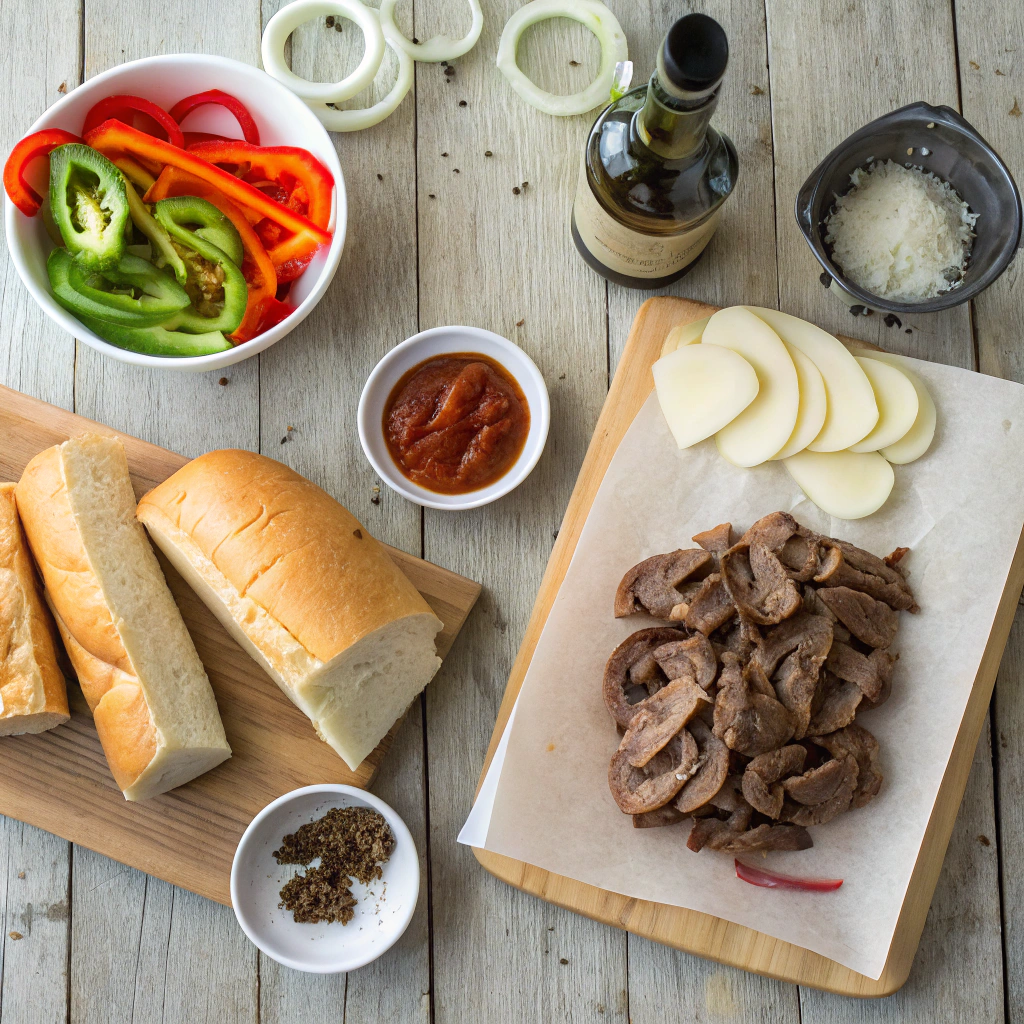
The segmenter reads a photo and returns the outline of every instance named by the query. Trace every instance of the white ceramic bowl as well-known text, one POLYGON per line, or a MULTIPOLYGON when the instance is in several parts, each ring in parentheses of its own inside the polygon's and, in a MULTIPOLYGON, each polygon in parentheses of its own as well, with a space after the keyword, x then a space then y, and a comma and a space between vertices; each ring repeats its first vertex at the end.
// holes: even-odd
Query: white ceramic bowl
POLYGON ((293 790, 272 802, 253 819, 239 842, 232 864, 230 887, 232 904, 237 920, 248 938, 263 952, 285 966, 306 972, 326 974, 352 971, 376 959, 399 940, 411 920, 416 907, 420 876, 418 855, 411 834, 399 815, 388 805, 370 793, 342 784, 321 784, 293 790), (272 855, 286 834, 294 833, 299 826, 317 819, 334 807, 361 806, 375 809, 386 819, 396 839, 392 857, 382 866, 383 877, 367 886, 353 881, 352 893, 358 901, 352 920, 347 923, 296 924, 290 911, 278 908, 280 887, 304 869, 296 865, 279 865, 272 855))
MULTIPOLYGON (((113 94, 137 94, 167 109, 186 95, 217 88, 240 98, 258 123, 262 145, 290 145, 308 149, 330 170, 336 182, 330 227, 334 235, 331 244, 320 251, 302 276, 292 286, 290 298, 298 306, 292 314, 269 331, 226 352, 196 357, 162 357, 126 351, 96 336, 56 302, 50 291, 45 259, 53 246, 47 235, 41 214, 28 218, 4 195, 6 236, 11 257, 21 279, 44 312, 67 331, 102 353, 132 364, 193 371, 218 369, 252 356, 280 340, 308 316, 329 285, 337 269, 344 247, 347 212, 344 179, 333 143, 316 117, 300 99, 258 68, 219 56, 191 54, 155 56, 123 64, 91 78, 48 109, 24 134, 54 127, 80 133, 86 112, 99 100, 113 94)), ((188 130, 210 132, 236 138, 241 136, 237 123, 226 110, 209 105, 196 111, 185 124, 188 130)))
POLYGON ((364 452, 380 478, 401 495, 422 506, 439 509, 472 509, 493 502, 518 486, 536 466, 544 449, 550 422, 549 397, 543 377, 533 360, 520 348, 502 336, 483 329, 463 326, 448 326, 426 330, 402 342, 385 355, 370 374, 361 394, 358 410, 358 430, 364 452), (462 494, 443 494, 421 487, 403 475, 389 453, 383 433, 383 413, 390 393, 402 376, 419 363, 441 355, 468 352, 483 354, 501 364, 517 381, 528 403, 530 416, 529 434, 518 459, 506 474, 488 486, 462 494))

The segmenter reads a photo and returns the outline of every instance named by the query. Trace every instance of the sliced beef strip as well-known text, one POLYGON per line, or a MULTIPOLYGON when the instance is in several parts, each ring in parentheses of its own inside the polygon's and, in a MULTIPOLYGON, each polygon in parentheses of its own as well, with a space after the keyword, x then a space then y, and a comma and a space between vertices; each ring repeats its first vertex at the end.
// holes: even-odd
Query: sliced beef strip
POLYGON ((707 635, 726 624, 736 613, 736 608, 720 574, 716 572, 710 575, 703 581, 700 589, 687 606, 682 620, 687 627, 707 635))
POLYGON ((653 657, 654 650, 666 644, 682 638, 686 635, 675 629, 664 626, 635 631, 615 649, 606 664, 603 685, 604 698, 609 712, 620 727, 627 728, 643 700, 657 692, 667 681, 653 657))
POLYGON ((686 728, 676 734, 662 751, 643 768, 637 768, 629 763, 629 751, 638 744, 637 734, 643 731, 653 719, 646 712, 642 712, 634 718, 609 766, 609 787, 618 807, 626 814, 639 814, 658 809, 673 799, 686 782, 701 766, 696 743, 686 728))
POLYGON ((802 611, 766 633, 763 641, 754 652, 751 664, 757 665, 774 680, 776 695, 792 716, 795 738, 800 739, 806 735, 821 668, 832 644, 832 626, 827 618, 802 611))
POLYGON ((730 757, 728 748, 701 719, 697 718, 689 724, 688 730, 696 741, 699 754, 703 759, 703 763, 695 775, 687 781, 674 801, 674 807, 683 815, 691 814, 709 803, 720 791, 728 776, 730 757))
POLYGON ((742 791, 745 798, 757 811, 771 818, 778 818, 784 799, 784 789, 778 780, 802 771, 806 756, 806 749, 797 743, 754 757, 747 765, 742 778, 742 791))
POLYGON ((643 610, 658 618, 669 620, 673 609, 685 599, 677 588, 692 577, 701 578, 709 573, 713 564, 712 556, 701 548, 675 551, 650 557, 632 567, 623 577, 616 591, 614 606, 614 617, 624 617, 643 610))
POLYGON ((738 774, 729 774, 718 793, 709 800, 709 805, 716 809, 730 813, 748 804, 742 793, 742 777, 738 774))
MULTIPOLYGON (((721 630, 712 641, 714 648, 720 659, 725 652, 732 653, 745 663, 750 659, 755 647, 755 640, 752 635, 752 629, 745 624, 737 621, 726 630, 721 630)), ((760 640, 760 635, 755 639, 760 640)))
POLYGON ((669 803, 657 809, 632 816, 634 828, 649 828, 666 826, 682 821, 686 816, 677 810, 673 804, 669 803))
POLYGON ((749 810, 734 812, 726 822, 715 818, 702 818, 695 822, 687 841, 687 847, 696 853, 705 847, 722 852, 785 851, 811 849, 813 842, 808 832, 802 827, 790 825, 760 825, 752 829, 748 829, 750 818, 749 810))
MULTIPOLYGON (((704 691, 691 679, 682 678, 674 680, 643 702, 643 713, 646 718, 642 729, 629 729, 620 746, 620 751, 630 765, 636 768, 643 768, 688 724, 702 705, 710 703, 704 691)), ((633 723, 637 722, 637 716, 633 716, 633 723)))
POLYGON ((692 540, 714 557, 717 566, 719 557, 735 543, 731 523, 724 523, 709 530, 693 536, 692 540))
POLYGON ((820 701, 816 700, 812 716, 806 731, 811 734, 821 734, 833 732, 852 723, 863 698, 863 691, 854 683, 840 678, 826 669, 818 685, 817 695, 821 697, 820 701))
POLYGON ((740 541, 749 545, 759 543, 778 556, 791 578, 799 582, 810 580, 817 571, 822 537, 800 525, 790 513, 779 511, 763 517, 751 526, 740 541))
POLYGON ((668 679, 691 678, 703 689, 707 690, 714 681, 718 670, 717 657, 713 648, 705 636, 699 633, 686 639, 674 641, 654 650, 653 657, 668 679))
POLYGON ((854 723, 829 735, 811 737, 814 743, 827 750, 836 758, 848 755, 854 757, 859 768, 856 788, 853 795, 852 807, 864 807, 878 792, 884 778, 878 767, 879 744, 869 731, 856 723, 854 723))
POLYGON ((849 808, 856 788, 859 771, 856 759, 849 754, 832 760, 798 777, 788 779, 782 784, 787 794, 780 817, 784 821, 803 826, 810 826, 824 824, 849 808))
POLYGON ((778 557, 761 543, 755 543, 747 547, 742 541, 721 556, 721 572, 724 583, 741 619, 761 625, 775 624, 795 613, 801 606, 801 596, 778 557))
POLYGON ((888 648, 895 637, 899 622, 898 613, 884 603, 865 593, 845 587, 820 588, 816 593, 820 599, 850 631, 858 639, 874 648, 888 648))
MULTIPOLYGON (((876 649, 865 655, 843 642, 834 641, 825 664, 827 669, 841 679, 854 683, 868 700, 877 706, 891 680, 893 667, 897 659, 884 650, 876 649)), ((830 732, 835 730, 825 729, 818 732, 830 732)))
POLYGON ((776 698, 753 689, 741 669, 739 658, 727 652, 723 657, 723 664, 714 711, 714 734, 731 749, 752 757, 774 749, 786 743, 793 736, 793 725, 788 711, 776 698))
POLYGON ((884 563, 891 568, 896 569, 904 557, 908 554, 910 549, 906 547, 896 547, 891 553, 883 558, 884 563))
POLYGON ((831 610, 821 600, 815 588, 805 583, 804 588, 804 610, 811 614, 818 615, 827 619, 832 623, 833 635, 835 639, 845 642, 849 642, 851 638, 849 631, 839 621, 831 610))
POLYGON ((914 612, 919 610, 910 587, 900 571, 887 565, 884 560, 847 542, 829 538, 825 540, 826 553, 813 580, 827 588, 845 587, 865 593, 896 610, 908 610, 914 612))

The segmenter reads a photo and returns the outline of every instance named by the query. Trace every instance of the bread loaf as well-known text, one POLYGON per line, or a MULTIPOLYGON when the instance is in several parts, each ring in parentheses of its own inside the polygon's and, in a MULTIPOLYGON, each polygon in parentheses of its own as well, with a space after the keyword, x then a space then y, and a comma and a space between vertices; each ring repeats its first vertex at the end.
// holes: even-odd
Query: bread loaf
POLYGON ((46 608, 18 518, 13 483, 0 484, 0 736, 43 732, 69 720, 69 711, 64 677, 57 663, 54 625, 46 608))
POLYGON ((123 446, 115 439, 89 434, 43 451, 28 464, 15 493, 28 542, 43 577, 46 595, 90 709, 112 774, 128 800, 145 799, 178 787, 225 760, 230 752, 209 681, 144 532, 135 517, 135 502, 123 446))
POLYGON ((297 706, 311 719, 318 733, 353 769, 368 755, 432 677, 440 663, 432 640, 442 624, 384 549, 348 511, 325 492, 283 464, 249 451, 214 451, 191 462, 142 498, 137 513, 155 542, 211 610, 297 706))

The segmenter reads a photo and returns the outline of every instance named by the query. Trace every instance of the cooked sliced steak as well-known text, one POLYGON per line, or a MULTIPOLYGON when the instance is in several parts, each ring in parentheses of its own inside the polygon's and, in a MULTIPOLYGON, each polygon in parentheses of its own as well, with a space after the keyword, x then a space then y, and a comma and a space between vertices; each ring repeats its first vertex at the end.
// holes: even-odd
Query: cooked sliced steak
POLYGON ((646 828, 659 827, 677 823, 683 820, 686 816, 677 810, 673 804, 669 803, 652 811, 632 815, 633 828, 646 828))
POLYGON ((691 814, 709 803, 720 791, 728 775, 730 760, 729 750, 726 746, 701 719, 697 718, 690 723, 688 730, 696 741, 699 754, 703 761, 696 774, 686 782, 674 802, 674 806, 682 815, 691 814))
POLYGON ((749 823, 749 815, 737 810, 726 822, 715 818, 702 818, 695 822, 687 841, 687 847, 697 853, 703 848, 732 853, 760 851, 788 851, 808 849, 814 845, 808 832, 802 827, 790 825, 760 825, 752 829, 746 827, 749 823))
POLYGON ((634 566, 625 574, 616 591, 614 606, 615 617, 623 617, 645 610, 654 617, 669 620, 675 607, 687 599, 677 588, 692 577, 701 578, 709 573, 713 565, 712 556, 703 550, 699 548, 675 551, 650 557, 634 566))
POLYGON ((859 769, 856 789, 853 795, 852 806, 860 808, 865 805, 878 793, 884 778, 878 767, 879 745, 874 736, 866 729, 855 723, 829 735, 812 737, 813 742, 827 750, 836 758, 848 755, 854 757, 859 769))
POLYGON ((640 630, 632 634, 615 649, 606 664, 603 687, 604 698, 610 714, 620 727, 627 728, 642 701, 659 690, 667 681, 653 657, 654 650, 666 644, 680 639, 686 634, 669 627, 656 627, 640 630))
MULTIPOLYGON (((883 694, 891 682, 892 672, 896 659, 884 650, 876 649, 866 656, 845 643, 834 641, 825 664, 827 669, 841 679, 854 683, 875 707, 882 702, 883 694)), ((830 732, 835 730, 827 729, 818 732, 830 732)))
POLYGON ((693 536, 692 540, 714 557, 717 565, 719 556, 735 544, 731 523, 724 523, 709 530, 693 536))
POLYGON ((682 620, 688 628, 702 633, 706 636, 725 625, 736 613, 736 608, 720 574, 716 572, 705 578, 699 590, 688 603, 682 620))
POLYGON ((829 538, 824 541, 826 552, 817 573, 813 577, 814 581, 826 587, 845 587, 865 593, 897 610, 919 611, 913 594, 902 573, 896 567, 891 567, 882 559, 847 542, 829 538))
POLYGON ((668 679, 691 678, 706 691, 714 681, 718 670, 717 657, 713 648, 705 636, 699 633, 686 639, 673 641, 654 650, 653 656, 663 672, 668 679))
POLYGON ((801 595, 777 556, 762 544, 756 543, 748 547, 741 542, 721 556, 722 578, 741 619, 761 625, 775 624, 795 613, 801 606, 801 595))
POLYGON ((894 639, 898 626, 898 614, 886 604, 865 593, 845 587, 820 588, 816 593, 821 600, 850 631, 858 639, 874 648, 888 648, 894 639))
POLYGON ((714 733, 731 749, 752 757, 784 745, 793 734, 793 725, 787 710, 775 697, 752 689, 740 666, 740 660, 734 655, 727 653, 723 655, 723 667, 719 679, 719 691, 716 697, 714 715, 714 733))
MULTIPOLYGON (((630 765, 642 769, 658 753, 690 722, 702 704, 711 703, 704 691, 691 679, 681 678, 674 680, 643 702, 644 723, 642 728, 628 730, 620 746, 620 750, 630 765)), ((635 715, 630 726, 638 721, 635 715)))
POLYGON ((782 784, 787 796, 780 815, 783 821, 805 826, 824 824, 849 808, 856 788, 859 770, 856 759, 850 755, 843 755, 797 777, 788 779, 782 784))
POLYGON ((858 708, 863 699, 863 693, 855 683, 840 678, 826 669, 818 685, 818 689, 813 709, 813 714, 807 729, 809 734, 822 734, 835 731, 853 722, 858 708))
POLYGON ((658 809, 670 801, 701 766, 696 743, 688 731, 684 729, 673 737, 667 746, 643 768, 637 768, 629 763, 629 751, 638 744, 637 735, 646 728, 650 719, 645 711, 635 717, 609 764, 609 784, 613 797, 621 810, 628 814, 639 814, 658 809))
POLYGON ((771 818, 778 818, 783 804, 784 792, 779 780, 802 771, 806 755, 806 749, 797 743, 757 756, 748 763, 742 778, 742 791, 745 798, 757 811, 771 818))

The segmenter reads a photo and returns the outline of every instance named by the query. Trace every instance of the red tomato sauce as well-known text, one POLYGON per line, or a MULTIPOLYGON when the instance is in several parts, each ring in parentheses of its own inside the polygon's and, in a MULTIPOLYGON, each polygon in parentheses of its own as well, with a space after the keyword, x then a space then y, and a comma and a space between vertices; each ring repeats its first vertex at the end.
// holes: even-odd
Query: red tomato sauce
POLYGON ((519 458, 530 430, 529 405, 517 381, 498 362, 477 353, 455 353, 425 360, 406 373, 394 387, 384 408, 383 433, 392 458, 404 476, 424 488, 440 493, 461 494, 483 488, 501 478, 519 458))

